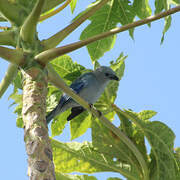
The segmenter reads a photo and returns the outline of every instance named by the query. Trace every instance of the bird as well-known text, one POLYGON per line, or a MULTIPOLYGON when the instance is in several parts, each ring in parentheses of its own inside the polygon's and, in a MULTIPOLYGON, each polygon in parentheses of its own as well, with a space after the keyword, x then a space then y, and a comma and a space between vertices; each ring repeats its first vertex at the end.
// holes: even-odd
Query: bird
MULTIPOLYGON (((95 71, 85 73, 78 77, 70 86, 71 89, 82 98, 91 105, 95 103, 99 98, 104 91, 110 81, 113 80, 119 81, 119 79, 115 72, 109 67, 107 66, 101 66, 94 70, 95 71)), ((48 125, 52 119, 58 115, 59 115, 68 109, 71 108, 71 114, 67 117, 67 121, 71 120, 86 110, 71 98, 71 97, 64 93, 61 97, 56 107, 46 116, 46 121, 48 125)))

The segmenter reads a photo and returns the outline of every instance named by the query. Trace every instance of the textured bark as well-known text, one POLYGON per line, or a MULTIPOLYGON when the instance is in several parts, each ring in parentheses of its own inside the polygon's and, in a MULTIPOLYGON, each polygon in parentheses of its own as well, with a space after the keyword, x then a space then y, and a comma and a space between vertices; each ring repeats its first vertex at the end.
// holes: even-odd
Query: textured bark
POLYGON ((48 130, 45 119, 46 105, 47 83, 47 77, 45 73, 39 68, 33 67, 26 71, 22 71, 24 79, 23 84, 23 106, 22 113, 24 125, 24 139, 26 147, 28 158, 28 175, 30 180, 55 180, 54 166, 53 161, 52 155, 52 151, 48 134, 48 130))

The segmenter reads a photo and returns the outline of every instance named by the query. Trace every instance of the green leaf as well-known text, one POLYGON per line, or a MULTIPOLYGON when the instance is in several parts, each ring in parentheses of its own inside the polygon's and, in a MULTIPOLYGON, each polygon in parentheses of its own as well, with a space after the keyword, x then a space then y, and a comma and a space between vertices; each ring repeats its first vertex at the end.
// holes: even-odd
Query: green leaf
POLYGON ((68 117, 70 113, 70 109, 64 112, 58 116, 57 115, 51 125, 51 127, 52 137, 60 135, 63 131, 67 122, 67 117, 68 117))
POLYGON ((156 14, 160 13, 163 9, 167 10, 168 9, 167 0, 155 0, 155 14, 156 14))
MULTIPOLYGON (((93 146, 97 149, 97 151, 104 155, 105 158, 109 158, 115 162, 119 162, 120 166, 120 168, 128 170, 130 170, 131 173, 130 173, 134 178, 134 179, 138 180, 142 174, 141 169, 138 162, 136 158, 129 148, 111 131, 100 123, 98 119, 94 119, 92 125, 92 142, 93 146)), ((122 174, 126 177, 128 177, 127 174, 122 174)))
POLYGON ((75 142, 67 143, 63 143, 53 140, 51 141, 55 166, 55 172, 58 173, 64 173, 77 172, 87 173, 104 172, 109 171, 113 172, 117 172, 129 175, 132 179, 133 180, 139 180, 132 175, 131 171, 127 170, 129 168, 125 167, 122 167, 123 165, 117 161, 114 161, 109 157, 102 153, 97 151, 92 145, 90 142, 85 142, 81 143, 75 142))
POLYGON ((138 118, 140 118, 142 120, 149 120, 150 119, 158 113, 152 110, 144 110, 138 113, 137 114, 138 118))
POLYGON ((14 80, 13 81, 14 88, 22 89, 22 79, 21 72, 19 71, 16 76, 14 80))
POLYGON ((84 112, 77 116, 77 117, 70 121, 71 139, 72 140, 79 137, 80 136, 84 134, 87 130, 87 129, 91 127, 91 116, 87 111, 85 112, 84 112))
POLYGON ((115 177, 111 177, 106 180, 123 180, 120 178, 115 177))
MULTIPOLYGON (((98 34, 100 34, 109 30, 116 27, 119 22, 123 25, 133 22, 133 20, 135 16, 132 5, 131 5, 129 0, 119 1, 121 0, 112 0, 107 4, 105 5, 98 11, 92 16, 88 19, 91 21, 91 24, 86 27, 82 33, 80 37, 81 40, 83 40, 98 34)), ((87 48, 89 53, 92 60, 92 61, 96 61, 97 60, 104 55, 105 52, 108 51, 113 48, 116 39, 116 35, 105 38, 105 39, 97 41, 88 45, 87 48)))
POLYGON ((137 15, 140 19, 147 18, 145 17, 151 16, 152 11, 151 10, 149 3, 149 0, 134 0, 133 5, 135 11, 137 15))
POLYGON ((80 65, 75 62, 73 62, 71 58, 69 57, 71 56, 65 55, 63 56, 61 56, 52 61, 52 64, 54 68, 63 79, 68 83, 70 83, 82 74, 83 70, 85 70, 85 68, 84 67, 80 65))
POLYGON ((22 94, 18 94, 18 92, 16 88, 15 88, 13 93, 8 97, 14 100, 14 102, 9 106, 16 105, 15 110, 14 108, 14 113, 18 114, 17 115, 16 124, 17 127, 21 128, 25 127, 24 126, 22 118, 22 94))
POLYGON ((166 18, 165 16, 165 23, 163 33, 161 40, 161 45, 163 43, 165 34, 168 30, 170 28, 172 19, 171 16, 167 16, 166 18))
POLYGON ((56 179, 59 180, 97 180, 94 176, 82 175, 75 175, 60 173, 56 173, 56 179))
POLYGON ((158 121, 151 122, 147 120, 140 119, 140 116, 138 117, 137 113, 133 113, 132 111, 125 111, 125 113, 122 112, 124 116, 131 120, 135 123, 138 128, 140 128, 146 137, 148 141, 151 146, 151 150, 150 159, 151 157, 150 166, 150 173, 151 177, 150 179, 166 180, 171 179, 175 179, 176 177, 176 169, 178 169, 179 168, 175 158, 174 157, 173 150, 174 140, 175 136, 171 129, 164 124, 158 121))
POLYGON ((71 10, 72 14, 73 13, 76 6, 77 0, 72 0, 70 4, 71 10))

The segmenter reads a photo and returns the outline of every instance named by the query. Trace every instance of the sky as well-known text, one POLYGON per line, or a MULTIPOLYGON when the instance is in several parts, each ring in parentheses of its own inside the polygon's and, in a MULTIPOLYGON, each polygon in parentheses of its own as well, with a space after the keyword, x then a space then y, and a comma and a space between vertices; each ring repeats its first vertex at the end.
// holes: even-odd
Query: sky
MULTIPOLYGON (((124 75, 120 83, 116 103, 120 108, 131 109, 136 112, 143 110, 153 110, 159 113, 151 119, 153 120, 157 120, 162 122, 169 126, 174 132, 176 136, 175 143, 175 147, 180 146, 180 121, 179 117, 180 107, 179 103, 180 101, 180 85, 179 81, 180 73, 180 60, 179 56, 180 38, 179 34, 180 30, 180 13, 177 13, 172 16, 172 24, 170 29, 165 36, 164 44, 160 45, 164 22, 164 20, 162 19, 152 23, 150 28, 146 25, 136 28, 134 34, 134 41, 129 37, 128 32, 125 32, 118 34, 116 43, 113 49, 105 54, 99 61, 101 65, 109 65, 110 60, 115 60, 121 52, 128 56, 125 62, 125 70, 124 75)), ((27 158, 25 148, 23 130, 16 127, 16 116, 13 112, 14 108, 8 106, 13 102, 7 99, 12 92, 12 86, 10 86, 4 95, 0 100, 1 116, 1 125, 0 129, 1 145, 0 151, 1 159, 0 163, 1 175, 5 180, 16 179, 20 179, 27 180, 27 158)), ((71 15, 70 8, 68 7, 59 14, 38 25, 39 36, 41 40, 47 38, 67 25, 75 15, 87 6, 92 0, 87 0, 85 1, 79 1, 76 9, 73 15, 71 15)), ((93 68, 90 58, 85 47, 69 54, 73 60, 81 64, 87 68, 93 68)), ((86 27, 89 22, 87 21, 67 38, 63 41, 61 45, 64 45, 78 40, 82 29, 86 27)), ((67 125, 62 135, 55 138, 61 141, 66 142, 70 141, 70 136, 69 125, 67 125)), ((8 63, 0 58, 0 80, 2 79, 7 69, 8 63)), ((95 176, 99 179, 105 179, 108 177, 122 177, 115 173, 96 173, 95 176)), ((81 142, 85 140, 90 140, 90 130, 88 130, 86 134, 75 140, 81 142)), ((117 120, 115 120, 114 124, 117 124, 117 120)))

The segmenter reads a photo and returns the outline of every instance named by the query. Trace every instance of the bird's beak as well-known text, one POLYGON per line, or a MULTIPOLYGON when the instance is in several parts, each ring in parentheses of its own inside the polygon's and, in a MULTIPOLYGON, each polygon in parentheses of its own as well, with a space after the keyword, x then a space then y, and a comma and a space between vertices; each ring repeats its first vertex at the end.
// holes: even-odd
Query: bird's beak
POLYGON ((109 77, 113 80, 119 81, 119 78, 115 75, 111 75, 111 77, 109 77))

